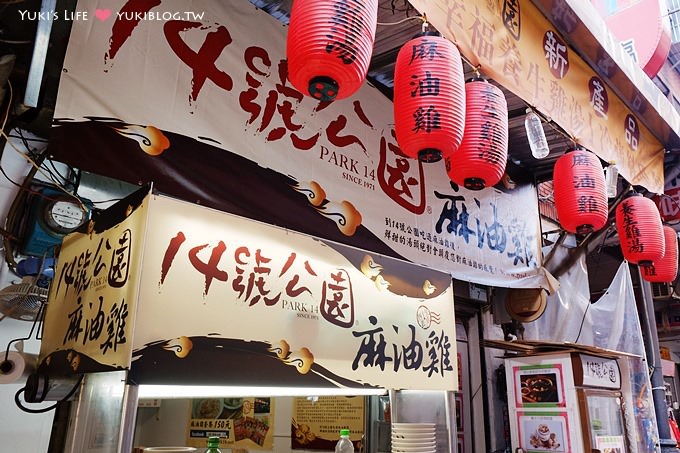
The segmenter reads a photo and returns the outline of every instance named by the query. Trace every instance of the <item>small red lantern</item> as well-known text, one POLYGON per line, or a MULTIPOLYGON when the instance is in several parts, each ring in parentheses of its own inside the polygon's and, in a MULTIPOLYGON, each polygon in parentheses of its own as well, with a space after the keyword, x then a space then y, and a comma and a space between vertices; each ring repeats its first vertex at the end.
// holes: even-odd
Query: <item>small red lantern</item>
POLYGON ((608 217, 608 203, 603 168, 598 158, 593 153, 581 148, 569 151, 560 157, 554 165, 553 178, 553 191, 559 222, 566 231, 580 235, 587 234, 600 229, 605 225, 608 217))
POLYGON ((394 108, 395 130, 397 141, 402 152, 408 156, 424 162, 435 162, 450 155, 457 149, 462 140, 465 121, 465 102, 464 73, 460 53, 455 45, 437 33, 428 32, 411 40, 402 46, 398 54, 395 67, 393 104, 394 108))
POLYGON ((288 77, 295 88, 301 92, 322 101, 329 101, 348 97, 360 89, 366 77, 374 43, 377 24, 377 0, 294 0, 292 8, 287 40, 288 77))
POLYGON ((665 245, 662 221, 658 209, 652 200, 636 193, 632 193, 619 204, 616 211, 616 226, 624 258, 631 263, 643 266, 648 266, 663 257, 665 252, 665 245))
POLYGON ((664 235, 665 251, 663 257, 654 261, 651 266, 641 266, 641 274, 643 279, 650 282, 664 283, 671 283, 676 279, 678 270, 678 242, 677 235, 674 229, 669 226, 663 226, 664 235))
POLYGON ((482 79, 472 79, 465 84, 466 102, 465 129, 460 147, 446 160, 447 173, 452 181, 470 190, 480 190, 488 186, 493 186, 499 182, 504 174, 507 161, 508 135, 508 120, 507 103, 503 93, 498 87, 482 79))

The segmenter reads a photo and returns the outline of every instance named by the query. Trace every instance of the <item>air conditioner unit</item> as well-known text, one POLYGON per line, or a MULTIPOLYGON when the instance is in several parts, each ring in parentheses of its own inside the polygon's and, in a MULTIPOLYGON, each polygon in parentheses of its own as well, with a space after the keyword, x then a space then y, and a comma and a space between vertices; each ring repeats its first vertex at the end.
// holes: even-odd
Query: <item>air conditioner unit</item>
POLYGON ((668 283, 651 283, 651 287, 652 291, 653 299, 657 300, 658 299, 667 299, 671 297, 673 293, 673 287, 668 283))

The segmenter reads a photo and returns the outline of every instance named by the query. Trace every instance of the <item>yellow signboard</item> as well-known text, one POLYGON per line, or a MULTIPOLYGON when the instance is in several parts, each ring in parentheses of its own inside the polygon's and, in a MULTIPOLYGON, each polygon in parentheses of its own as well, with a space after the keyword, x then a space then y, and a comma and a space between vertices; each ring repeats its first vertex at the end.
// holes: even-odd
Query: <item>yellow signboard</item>
POLYGON ((332 450, 339 437, 339 429, 350 429, 350 438, 356 446, 362 439, 364 433, 365 411, 365 396, 331 396, 329 397, 307 398, 294 398, 291 444, 293 449, 312 450, 332 450))
POLYGON ((187 436, 187 445, 200 448, 206 448, 208 437, 215 436, 220 437, 220 447, 233 449, 238 448, 261 450, 273 450, 274 399, 266 397, 248 398, 216 398, 194 399, 191 403, 191 411, 187 436))
POLYGON ((663 193, 663 146, 605 83, 567 43, 553 26, 529 0, 466 1, 462 0, 412 0, 412 4, 445 36, 457 44, 462 54, 482 72, 522 98, 568 132, 574 141, 592 151, 605 161, 615 161, 623 177, 633 185, 640 185, 655 193, 663 193))
POLYGON ((44 324, 44 331, 40 350, 41 366, 54 375, 63 375, 129 369, 132 351, 132 339, 141 264, 141 257, 148 198, 143 203, 135 208, 130 207, 131 213, 117 224, 99 231, 96 223, 92 232, 76 232, 65 237, 58 259, 54 280, 51 284, 44 324))

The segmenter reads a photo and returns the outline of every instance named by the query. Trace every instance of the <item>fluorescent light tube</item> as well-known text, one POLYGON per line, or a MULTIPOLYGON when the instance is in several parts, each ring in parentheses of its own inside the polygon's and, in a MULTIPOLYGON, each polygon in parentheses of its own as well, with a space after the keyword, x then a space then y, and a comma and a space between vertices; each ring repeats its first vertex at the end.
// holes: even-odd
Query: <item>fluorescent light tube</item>
POLYGON ((276 396, 339 396, 380 395, 387 394, 387 390, 380 388, 321 388, 299 387, 251 387, 229 386, 202 386, 180 385, 138 385, 138 399, 185 398, 220 397, 276 396))

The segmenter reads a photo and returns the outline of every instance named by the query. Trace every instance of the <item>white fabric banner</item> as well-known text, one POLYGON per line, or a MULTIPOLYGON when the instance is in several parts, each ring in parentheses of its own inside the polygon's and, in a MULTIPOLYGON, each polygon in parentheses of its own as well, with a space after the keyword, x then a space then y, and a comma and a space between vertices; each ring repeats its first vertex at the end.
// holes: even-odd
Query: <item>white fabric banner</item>
MULTIPOLYGON (((453 295, 453 287, 447 274, 336 244, 326 243, 310 237, 165 197, 151 196, 133 348, 136 356, 132 371, 156 345, 163 344, 164 356, 174 358, 163 371, 161 359, 151 364, 152 372, 172 375, 194 356, 202 342, 237 339, 241 350, 254 341, 268 344, 270 354, 253 355, 246 363, 203 363, 199 365, 215 371, 220 367, 249 370, 261 366, 276 374, 278 368, 293 367, 301 374, 321 376, 331 384, 343 378, 359 386, 364 384, 395 389, 458 390, 453 295)), ((227 347, 225 342, 207 349, 213 354, 227 347)))
MULTIPOLYGON (((128 125, 115 129, 149 154, 160 155, 169 145, 161 138, 144 136, 143 127, 180 134, 236 154, 296 180, 295 190, 309 195, 310 207, 326 218, 336 220, 337 227, 350 238, 360 224, 398 254, 412 261, 450 273, 457 278, 483 284, 508 287, 548 287, 541 264, 539 218, 535 187, 528 185, 510 189, 487 188, 475 193, 451 184, 442 163, 423 164, 401 155, 394 137, 392 103, 368 83, 353 97, 330 103, 320 103, 297 92, 288 82, 285 50, 286 27, 245 0, 227 2, 163 0, 147 10, 132 12, 132 0, 80 1, 77 8, 87 20, 74 21, 61 81, 55 115, 56 123, 98 121, 105 126, 112 117, 128 125), (314 203, 319 199, 328 201, 320 206, 314 203)), ((193 153, 191 149, 172 148, 167 153, 193 153)), ((210 166, 210 162, 201 162, 198 156, 196 165, 210 166)), ((256 190, 243 181, 243 190, 256 190)))

